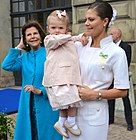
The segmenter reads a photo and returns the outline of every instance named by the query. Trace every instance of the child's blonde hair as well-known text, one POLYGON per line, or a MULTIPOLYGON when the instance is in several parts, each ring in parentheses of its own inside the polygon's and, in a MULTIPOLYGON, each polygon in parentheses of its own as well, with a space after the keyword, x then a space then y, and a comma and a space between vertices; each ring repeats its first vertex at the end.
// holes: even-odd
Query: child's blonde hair
POLYGON ((51 16, 52 17, 58 17, 58 19, 62 21, 62 22, 66 24, 67 31, 69 31, 69 18, 64 9, 64 11, 58 10, 56 10, 52 12, 52 14, 51 12, 47 18, 47 27, 49 24, 51 16), (63 14, 64 13, 66 14, 63 14))

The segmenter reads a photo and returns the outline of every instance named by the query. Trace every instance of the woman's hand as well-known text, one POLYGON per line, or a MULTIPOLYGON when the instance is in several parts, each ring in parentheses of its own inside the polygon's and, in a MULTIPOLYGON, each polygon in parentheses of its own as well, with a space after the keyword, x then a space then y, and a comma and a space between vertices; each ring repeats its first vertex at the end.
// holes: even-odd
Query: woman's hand
POLYGON ((26 93, 27 92, 33 92, 35 94, 41 94, 42 92, 42 91, 38 89, 31 85, 26 85, 24 88, 26 93))
POLYGON ((25 46, 23 42, 23 36, 22 36, 20 41, 18 45, 17 46, 18 49, 23 49, 25 46))
POLYGON ((93 90, 91 89, 87 86, 83 86, 79 87, 79 97, 83 100, 97 100, 98 98, 98 91, 93 90))

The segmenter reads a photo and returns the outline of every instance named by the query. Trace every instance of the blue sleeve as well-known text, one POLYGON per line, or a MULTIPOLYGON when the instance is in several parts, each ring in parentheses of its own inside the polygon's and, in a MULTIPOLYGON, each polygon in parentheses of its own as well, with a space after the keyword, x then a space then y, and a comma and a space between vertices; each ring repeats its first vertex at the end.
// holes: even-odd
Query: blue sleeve
POLYGON ((6 70, 7 71, 20 71, 22 67, 22 58, 23 57, 19 56, 20 52, 20 50, 12 48, 11 47, 9 52, 3 61, 1 65, 2 69, 6 70))
POLYGON ((46 88, 43 86, 39 88, 42 92, 44 97, 47 98, 49 97, 47 97, 46 88))

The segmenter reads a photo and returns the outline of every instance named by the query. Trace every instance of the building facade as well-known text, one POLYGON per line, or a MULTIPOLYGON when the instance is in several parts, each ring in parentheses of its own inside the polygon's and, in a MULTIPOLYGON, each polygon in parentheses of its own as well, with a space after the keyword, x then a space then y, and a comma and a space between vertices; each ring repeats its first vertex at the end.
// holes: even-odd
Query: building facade
MULTIPOLYGON (((29 19, 37 19, 41 24, 46 31, 46 18, 48 14, 52 11, 56 9, 64 10, 65 9, 67 10, 70 16, 71 22, 71 26, 73 34, 77 34, 81 33, 85 31, 84 20, 85 22, 85 13, 89 5, 89 3, 96 1, 94 0, 48 0, 50 1, 40 0, 1 0, 0 7, 0 32, 1 36, 0 37, 0 64, 2 62, 10 47, 15 47, 18 43, 21 36, 21 28, 25 22, 29 19)), ((117 11, 117 18, 114 24, 115 25, 117 26, 122 30, 123 34, 123 40, 129 43, 132 47, 132 62, 130 68, 131 73, 132 71, 132 77, 134 92, 134 97, 136 102, 136 54, 135 56, 136 50, 136 0, 104 0, 109 2, 117 11)), ((7 72, 3 70, 0 68, 0 87, 4 87, 13 86, 13 85, 18 84, 17 80, 20 79, 20 73, 15 73, 7 72)))

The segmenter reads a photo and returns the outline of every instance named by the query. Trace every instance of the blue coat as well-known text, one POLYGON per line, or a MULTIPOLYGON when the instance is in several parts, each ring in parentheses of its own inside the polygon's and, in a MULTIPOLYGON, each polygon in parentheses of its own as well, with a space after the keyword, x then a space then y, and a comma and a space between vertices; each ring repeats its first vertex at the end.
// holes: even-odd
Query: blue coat
POLYGON ((10 50, 8 54, 4 60, 2 64, 2 68, 5 70, 10 71, 17 71, 21 70, 22 72, 22 87, 18 112, 17 120, 16 125, 15 131, 14 140, 32 140, 31 128, 30 119, 30 93, 28 92, 24 92, 24 86, 29 84, 39 89, 41 89, 43 94, 39 95, 34 95, 34 99, 36 110, 37 125, 38 135, 39 140, 62 140, 62 138, 58 133, 53 127, 54 123, 56 122, 58 118, 59 112, 55 111, 52 111, 52 109, 49 103, 46 93, 46 91, 42 83, 44 68, 44 63, 46 59, 46 52, 44 47, 41 47, 40 49, 36 51, 32 51, 24 53, 20 56, 19 57, 20 51, 20 50, 12 48, 10 50))

